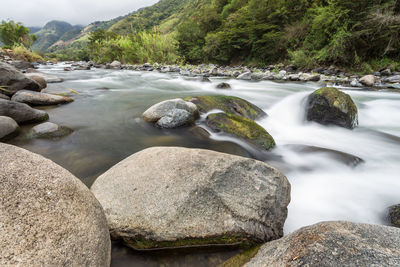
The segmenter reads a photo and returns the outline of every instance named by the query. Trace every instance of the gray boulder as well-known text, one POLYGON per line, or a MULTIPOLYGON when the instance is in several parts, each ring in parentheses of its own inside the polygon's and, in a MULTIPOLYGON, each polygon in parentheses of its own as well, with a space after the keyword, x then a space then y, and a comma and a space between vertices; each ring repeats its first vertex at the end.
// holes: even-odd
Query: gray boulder
POLYGON ((28 69, 25 74, 28 78, 36 76, 42 77, 46 82, 47 83, 59 83, 63 82, 63 79, 56 76, 44 73, 39 71, 35 69, 28 69))
POLYGON ((367 75, 365 76, 364 76, 359 80, 361 84, 365 85, 366 86, 371 87, 375 84, 376 80, 375 76, 373 75, 367 75))
POLYGON ((174 109, 182 109, 187 111, 195 117, 198 117, 198 110, 196 105, 190 102, 188 102, 178 98, 178 99, 167 100, 154 105, 144 112, 142 116, 145 121, 150 122, 156 122, 166 115, 169 112, 174 109))
POLYGON ((382 81, 385 82, 392 83, 396 83, 400 82, 400 75, 394 75, 383 79, 382 81))
POLYGON ((9 100, 10 100, 10 97, 4 94, 0 93, 0 99, 9 100))
POLYGON ((73 132, 73 130, 67 127, 58 125, 50 122, 46 122, 41 124, 40 124, 32 128, 32 134, 34 137, 43 138, 56 138, 65 136, 73 132))
POLYGON ((4 116, 0 116, 0 140, 7 137, 16 132, 19 128, 18 124, 12 118, 4 116))
POLYGON ((16 68, 21 70, 25 70, 31 68, 35 67, 34 66, 31 62, 29 62, 21 60, 15 60, 17 61, 12 61, 10 64, 16 68))
POLYGON ((312 226, 308 226, 278 240, 265 244, 254 258, 249 263, 244 266, 248 267, 253 267, 297 266, 376 266, 400 266, 400 229, 392 227, 373 225, 344 222, 324 222, 312 226))
POLYGON ((162 128, 176 128, 181 126, 193 124, 195 120, 195 119, 194 115, 187 111, 183 109, 173 109, 170 111, 164 116, 157 121, 156 125, 162 128))
POLYGON ((32 105, 51 105, 64 104, 69 103, 73 101, 73 99, 69 97, 50 94, 45 93, 35 92, 25 90, 21 90, 14 94, 11 100, 17 102, 24 103, 32 105))
POLYGON ((113 61, 110 65, 111 68, 116 69, 121 68, 121 62, 114 60, 116 61, 113 61))
POLYGON ((208 245, 222 245, 243 244, 264 242, 276 239, 283 235, 283 227, 287 214, 287 206, 290 200, 290 185, 286 177, 274 168, 260 161, 207 150, 172 147, 153 147, 137 153, 117 164, 97 179, 91 189, 105 210, 112 238, 122 240, 134 249, 146 249, 176 247, 188 247, 208 245))
POLYGON ((252 74, 251 72, 246 72, 242 74, 240 74, 237 78, 237 79, 242 80, 251 80, 252 74))
POLYGON ((35 75, 32 75, 28 77, 33 80, 39 84, 41 89, 43 89, 47 87, 47 83, 45 79, 43 77, 35 75))
POLYGON ((0 196, 0 266, 109 266, 111 245, 107 223, 102 207, 83 183, 66 170, 41 156, 13 146, 0 143, 0 196))
POLYGON ((45 111, 34 109, 26 104, 0 99, 0 116, 5 116, 10 117, 18 123, 33 122, 39 122, 43 121, 48 120, 49 116, 45 111))
POLYGON ((36 82, 28 78, 22 73, 12 66, 2 62, 0 62, 0 86, 4 87, 3 93, 10 96, 20 90, 24 90, 41 91, 40 85, 36 82))

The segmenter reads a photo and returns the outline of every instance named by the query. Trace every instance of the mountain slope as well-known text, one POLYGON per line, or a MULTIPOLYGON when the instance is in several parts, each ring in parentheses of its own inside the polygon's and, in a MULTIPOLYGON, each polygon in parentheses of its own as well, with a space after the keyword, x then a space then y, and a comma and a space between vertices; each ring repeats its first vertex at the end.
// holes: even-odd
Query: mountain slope
POLYGON ((69 38, 75 35, 80 32, 83 27, 79 26, 73 26, 67 22, 59 21, 49 21, 43 28, 34 34, 38 37, 37 42, 34 43, 33 48, 34 51, 45 51, 52 45, 58 41, 63 37, 64 39, 69 38))

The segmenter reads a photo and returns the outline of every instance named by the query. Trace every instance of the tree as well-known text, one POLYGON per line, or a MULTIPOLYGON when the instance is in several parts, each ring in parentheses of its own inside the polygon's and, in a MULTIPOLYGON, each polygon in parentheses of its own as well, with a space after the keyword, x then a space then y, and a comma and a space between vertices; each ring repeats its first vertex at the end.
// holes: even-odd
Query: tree
POLYGON ((12 20, 8 21, 3 20, 1 24, 0 25, 0 39, 4 44, 5 45, 11 47, 18 46, 22 45, 29 48, 32 46, 33 42, 37 39, 35 35, 33 35, 29 34, 30 30, 21 23, 20 22, 16 23, 12 20))

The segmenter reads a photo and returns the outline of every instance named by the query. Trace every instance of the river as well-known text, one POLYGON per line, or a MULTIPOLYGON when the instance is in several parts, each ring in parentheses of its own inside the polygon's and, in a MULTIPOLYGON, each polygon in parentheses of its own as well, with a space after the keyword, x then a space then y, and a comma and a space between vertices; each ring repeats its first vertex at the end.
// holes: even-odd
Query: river
MULTIPOLYGON (((48 92, 66 93, 71 89, 79 93, 74 95, 75 102, 67 105, 46 108, 51 121, 75 129, 74 133, 62 139, 52 140, 16 138, 11 143, 43 155, 64 167, 90 186, 97 177, 119 161, 136 152, 151 146, 179 146, 203 148, 260 159, 280 169, 288 178, 292 186, 292 198, 284 230, 286 234, 308 225, 327 220, 343 220, 376 224, 384 224, 385 209, 389 206, 400 202, 400 94, 395 92, 373 91, 345 88, 341 88, 352 97, 359 109, 359 127, 353 130, 307 122, 304 118, 304 101, 308 94, 322 86, 316 83, 281 83, 269 81, 257 82, 211 78, 212 83, 205 83, 196 78, 183 77, 176 74, 163 74, 155 72, 137 72, 125 70, 108 70, 100 69, 65 72, 63 63, 52 66, 41 66, 41 71, 64 78, 64 83, 49 84, 48 92), (270 116, 258 122, 275 138, 278 147, 268 154, 255 152, 233 140, 216 135, 209 139, 193 134, 190 128, 163 130, 156 128, 140 119, 142 113, 152 105, 166 99, 207 94, 223 94, 241 97, 262 108, 270 116), (223 81, 232 85, 230 90, 216 89, 216 84, 223 81)), ((168 255, 150 256, 134 253, 122 247, 113 246, 113 266, 128 265, 133 259, 145 266, 165 264, 176 266, 199 262, 212 266, 232 255, 232 251, 223 252, 214 257, 209 253, 190 253, 191 259, 168 255)))

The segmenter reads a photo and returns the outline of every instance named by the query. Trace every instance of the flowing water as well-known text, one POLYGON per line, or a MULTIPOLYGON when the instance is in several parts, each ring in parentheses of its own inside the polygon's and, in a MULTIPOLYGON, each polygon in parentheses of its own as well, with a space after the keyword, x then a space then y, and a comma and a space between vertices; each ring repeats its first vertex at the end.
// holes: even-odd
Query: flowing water
MULTIPOLYGON (((48 157, 70 171, 90 187, 96 177, 127 156, 151 146, 183 146, 209 149, 263 160, 280 169, 290 180, 292 187, 292 198, 285 227, 286 234, 308 225, 327 220, 345 220, 357 222, 385 224, 385 209, 389 206, 400 202, 400 94, 395 92, 384 92, 342 89, 351 96, 359 109, 359 127, 353 130, 307 122, 304 118, 304 101, 308 94, 322 86, 316 83, 279 83, 268 81, 253 82, 234 80, 224 80, 232 85, 232 90, 215 89, 216 84, 223 79, 211 78, 212 83, 203 83, 197 78, 185 78, 175 74, 166 74, 120 70, 99 70, 63 72, 64 65, 42 67, 42 71, 64 78, 65 82, 58 84, 50 84, 47 91, 63 93, 72 89, 78 92, 73 103, 62 106, 46 108, 50 116, 50 121, 73 128, 75 132, 69 136, 56 140, 47 140, 16 138, 12 143, 48 157), (235 140, 214 134, 207 139, 194 128, 171 130, 158 129, 142 121, 139 116, 150 106, 165 99, 206 94, 222 94, 238 96, 255 104, 267 112, 269 117, 257 122, 268 130, 278 145, 271 153, 260 153, 235 140)), ((113 252, 113 266, 127 265, 134 260, 139 265, 171 264, 177 266, 199 262, 212 266, 231 256, 233 251, 217 253, 202 253, 174 255, 148 256, 115 246, 113 252)))

